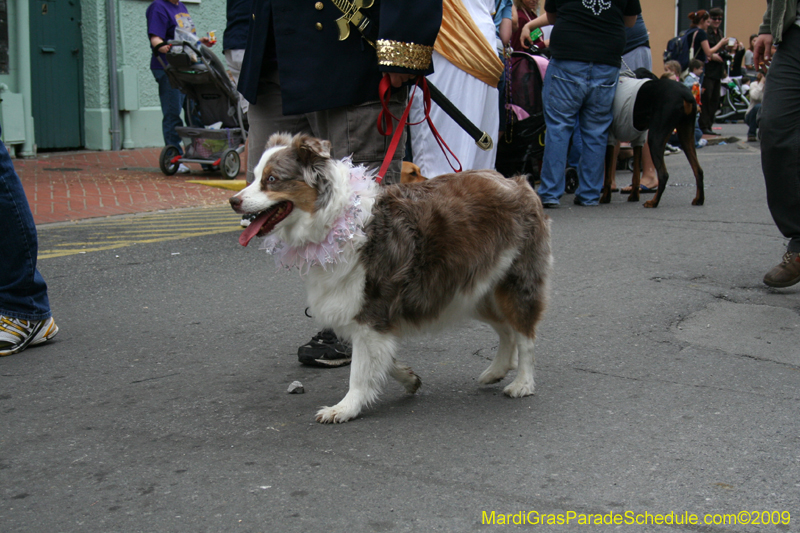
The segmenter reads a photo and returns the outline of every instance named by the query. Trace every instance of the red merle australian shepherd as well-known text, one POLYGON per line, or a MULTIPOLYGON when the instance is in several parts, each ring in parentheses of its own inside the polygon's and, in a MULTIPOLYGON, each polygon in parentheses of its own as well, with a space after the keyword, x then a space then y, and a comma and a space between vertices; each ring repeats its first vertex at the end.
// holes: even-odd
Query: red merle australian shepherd
POLYGON ((298 266, 304 278, 311 316, 353 344, 349 391, 338 404, 320 409, 315 416, 320 423, 348 422, 376 400, 388 375, 400 382, 410 394, 421 386, 421 379, 407 366, 395 360, 396 345, 403 336, 469 317, 488 323, 500 337, 497 356, 479 378, 483 385, 498 382, 516 367, 516 377, 503 390, 508 397, 524 397, 534 393, 534 343, 536 328, 546 307, 551 259, 549 225, 539 198, 524 178, 507 179, 491 170, 461 172, 410 185, 378 186, 362 166, 330 158, 330 143, 312 137, 277 134, 271 137, 255 170, 256 180, 229 200, 236 213, 258 215, 239 239, 244 246, 255 236, 264 236, 265 247, 285 266, 298 266))

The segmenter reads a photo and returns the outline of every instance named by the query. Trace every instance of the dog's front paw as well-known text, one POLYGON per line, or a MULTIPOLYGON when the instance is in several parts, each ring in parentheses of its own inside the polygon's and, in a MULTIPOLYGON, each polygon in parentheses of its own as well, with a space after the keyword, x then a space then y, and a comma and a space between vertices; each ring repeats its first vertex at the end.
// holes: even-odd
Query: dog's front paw
POLYGON ((503 391, 505 395, 514 398, 518 398, 528 396, 534 394, 534 383, 518 383, 515 381, 505 387, 503 391))
POLYGON ((359 414, 358 410, 354 411, 341 407, 341 403, 331 407, 322 407, 316 414, 316 422, 327 424, 334 423, 344 423, 354 418, 359 414))
POLYGON ((490 367, 489 367, 480 375, 479 379, 479 383, 486 385, 496 383, 502 380, 506 375, 508 371, 504 371, 490 367))

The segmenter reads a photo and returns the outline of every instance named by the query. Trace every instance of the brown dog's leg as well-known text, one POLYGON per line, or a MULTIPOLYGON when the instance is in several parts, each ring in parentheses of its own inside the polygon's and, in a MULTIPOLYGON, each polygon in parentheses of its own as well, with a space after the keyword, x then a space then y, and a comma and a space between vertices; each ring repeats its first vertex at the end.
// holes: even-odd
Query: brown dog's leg
POLYGON ((630 195, 628 199, 629 202, 638 202, 640 198, 641 167, 641 165, 643 146, 635 146, 633 149, 633 171, 630 195))
POLYGON ((700 166, 698 160, 694 140, 694 122, 682 121, 678 126, 678 134, 688 161, 694 174, 696 182, 696 196, 692 201, 692 205, 704 205, 704 177, 703 170, 700 166))
MULTIPOLYGON (((649 135, 649 142, 651 157, 657 172, 658 182, 658 189, 652 199, 642 205, 647 208, 653 208, 657 207, 664 192, 669 178, 669 175, 666 169, 664 158, 664 154, 668 135, 660 134, 649 135)), ((649 133, 655 133, 652 129, 649 133)))
POLYGON ((616 167, 616 160, 614 156, 615 149, 615 145, 607 145, 605 157, 605 164, 604 183, 599 203, 603 204, 611 202, 611 183, 615 177, 616 167))

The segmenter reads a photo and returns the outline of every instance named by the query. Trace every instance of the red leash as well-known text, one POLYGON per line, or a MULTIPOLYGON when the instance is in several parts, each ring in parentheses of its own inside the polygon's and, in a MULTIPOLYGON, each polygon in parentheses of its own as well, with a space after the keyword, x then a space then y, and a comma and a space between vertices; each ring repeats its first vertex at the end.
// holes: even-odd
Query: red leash
POLYGON ((439 146, 442 150, 448 163, 455 172, 462 172, 461 164, 457 157, 444 141, 436 129, 430 117, 431 96, 425 76, 417 76, 415 86, 422 89, 423 96, 424 118, 416 123, 408 123, 408 117, 416 91, 412 91, 407 105, 401 118, 399 119, 393 115, 389 109, 388 104, 391 93, 391 83, 388 76, 383 76, 379 86, 379 90, 382 109, 378 116, 377 127, 380 134, 388 137, 394 132, 389 148, 376 178, 377 183, 381 183, 397 149, 403 131, 406 125, 418 125, 426 120, 439 146), (458 165, 458 169, 451 163, 448 151, 458 165), (392 120, 398 120, 398 125, 395 131, 392 120))

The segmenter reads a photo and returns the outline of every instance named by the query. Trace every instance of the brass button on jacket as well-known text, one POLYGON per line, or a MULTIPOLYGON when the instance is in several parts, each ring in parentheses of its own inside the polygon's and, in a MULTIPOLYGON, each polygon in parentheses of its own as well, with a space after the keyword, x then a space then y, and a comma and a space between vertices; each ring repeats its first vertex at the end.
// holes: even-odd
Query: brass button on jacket
POLYGON ((322 2, 316 2, 315 5, 316 10, 320 10, 320 12, 323 8, 324 7, 322 2))
POLYGON ((319 31, 320 31, 324 28, 323 27, 322 23, 318 22, 315 24, 315 28, 319 31))

